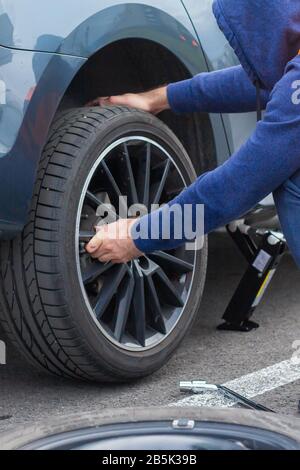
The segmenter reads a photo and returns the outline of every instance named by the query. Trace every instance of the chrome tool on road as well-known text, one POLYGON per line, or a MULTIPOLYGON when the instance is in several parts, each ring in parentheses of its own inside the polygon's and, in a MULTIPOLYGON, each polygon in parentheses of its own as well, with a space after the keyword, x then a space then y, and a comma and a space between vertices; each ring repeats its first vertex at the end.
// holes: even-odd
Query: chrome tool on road
POLYGON ((231 400, 235 404, 232 406, 235 406, 258 411, 273 412, 274 411, 247 398, 241 395, 234 391, 229 389, 223 385, 209 384, 205 381, 181 381, 180 384, 180 391, 184 393, 191 393, 198 394, 210 392, 216 393, 217 396, 221 396, 222 398, 231 400))

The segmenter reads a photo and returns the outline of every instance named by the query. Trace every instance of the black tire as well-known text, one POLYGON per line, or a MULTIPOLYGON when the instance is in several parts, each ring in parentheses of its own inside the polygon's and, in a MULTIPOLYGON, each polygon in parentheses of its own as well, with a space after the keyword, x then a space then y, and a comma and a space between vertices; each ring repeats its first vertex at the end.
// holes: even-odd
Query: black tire
POLYGON ((240 409, 228 409, 171 407, 169 408, 139 408, 96 411, 62 416, 29 426, 19 426, 7 432, 0 433, 0 450, 69 450, 80 449, 84 446, 91 445, 90 449, 107 450, 188 450, 203 449, 203 438, 217 439, 214 443, 210 441, 208 449, 221 450, 242 450, 244 445, 248 450, 300 450, 300 424, 297 418, 281 416, 274 413, 259 412, 240 409), (180 426, 175 425, 179 420, 180 426))
POLYGON ((98 381, 121 381, 138 378, 152 373, 166 363, 188 331, 198 312, 206 275, 207 245, 195 254, 195 270, 189 297, 179 321, 171 333, 159 345, 140 351, 126 351, 114 344, 97 328, 87 309, 86 303, 80 286, 75 257, 75 225, 80 195, 88 173, 101 152, 117 139, 125 135, 147 135, 168 149, 188 184, 194 180, 195 174, 192 164, 180 142, 162 122, 149 114, 121 107, 104 108, 84 108, 69 110, 59 117, 52 126, 40 163, 28 222, 22 234, 12 241, 1 243, 1 283, 2 323, 7 333, 31 362, 50 372, 60 375, 98 381))

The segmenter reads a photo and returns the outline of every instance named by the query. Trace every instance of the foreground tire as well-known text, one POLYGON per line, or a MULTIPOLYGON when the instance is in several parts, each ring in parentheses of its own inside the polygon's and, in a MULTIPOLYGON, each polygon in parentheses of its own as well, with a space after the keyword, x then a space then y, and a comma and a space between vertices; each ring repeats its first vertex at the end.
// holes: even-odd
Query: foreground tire
POLYGON ((106 381, 135 379, 152 373, 166 363, 186 334, 197 314, 204 286, 207 257, 206 245, 201 251, 193 251, 183 248, 167 253, 159 252, 129 264, 120 266, 104 265, 91 259, 85 252, 84 245, 94 233, 94 225, 100 222, 99 209, 106 208, 108 203, 118 207, 119 194, 127 196, 129 206, 133 203, 164 203, 171 199, 194 180, 195 175, 192 164, 181 144, 168 128, 156 118, 146 113, 119 107, 77 109, 66 112, 54 123, 40 163, 29 220, 22 234, 14 241, 1 243, 2 322, 6 330, 30 360, 55 374, 92 380, 106 381))
POLYGON ((171 408, 144 408, 109 410, 98 412, 67 415, 30 426, 21 426, 11 431, 0 434, 0 450, 131 450, 241 450, 300 450, 300 424, 297 418, 280 416, 274 413, 257 412, 240 409, 228 409, 169 407, 171 408))

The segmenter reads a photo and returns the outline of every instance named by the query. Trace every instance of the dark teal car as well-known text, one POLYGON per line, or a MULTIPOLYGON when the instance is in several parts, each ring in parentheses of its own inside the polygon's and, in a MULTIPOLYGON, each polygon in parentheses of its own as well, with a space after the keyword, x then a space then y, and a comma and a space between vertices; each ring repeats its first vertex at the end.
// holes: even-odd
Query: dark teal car
POLYGON ((147 90, 166 83, 182 80, 200 72, 236 65, 237 59, 217 27, 211 9, 212 0, 143 0, 139 1, 107 0, 63 0, 50 2, 31 0, 0 0, 0 159, 1 312, 3 327, 18 347, 33 363, 54 374, 100 381, 120 381, 138 378, 152 373, 168 361, 191 326, 199 310, 205 278, 207 249, 192 251, 184 248, 167 252, 157 252, 126 265, 115 266, 94 261, 85 252, 85 243, 94 234, 94 226, 100 221, 99 210, 116 203, 120 194, 127 196, 129 204, 165 203, 193 181, 195 176, 224 162, 235 148, 241 144, 253 128, 255 115, 214 115, 198 114, 179 116, 166 111, 157 117, 123 107, 89 108, 84 105, 95 97, 147 90))

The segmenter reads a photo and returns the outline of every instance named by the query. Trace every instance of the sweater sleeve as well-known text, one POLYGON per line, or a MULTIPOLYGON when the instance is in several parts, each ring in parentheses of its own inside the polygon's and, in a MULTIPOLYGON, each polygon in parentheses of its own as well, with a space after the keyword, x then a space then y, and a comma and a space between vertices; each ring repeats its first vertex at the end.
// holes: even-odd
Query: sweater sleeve
MULTIPOLYGON (((171 84, 167 87, 168 100, 171 108, 175 113, 193 112, 197 111, 211 113, 238 113, 255 111, 257 104, 256 89, 248 77, 241 65, 218 71, 200 74, 191 79, 171 84)), ((269 100, 269 92, 261 90, 261 101, 262 107, 264 110, 269 100)))
MULTIPOLYGON (((204 234, 209 232, 243 216, 261 200, 281 185, 300 168, 299 136, 300 132, 300 89, 298 79, 300 75, 300 57, 290 63, 283 78, 277 84, 273 90, 263 121, 259 122, 255 130, 246 143, 228 160, 221 166, 216 169, 201 176, 194 183, 168 204, 159 210, 142 218, 135 224, 138 234, 135 241, 137 247, 143 252, 150 252, 163 249, 171 249, 183 244, 188 240, 183 238, 177 239, 172 235, 175 230, 171 230, 171 236, 167 239, 163 236, 162 227, 162 218, 168 217, 168 213, 174 204, 179 205, 183 210, 186 204, 192 206, 193 210, 192 222, 195 226, 196 209, 198 205, 204 205, 205 212, 204 219, 204 234), (151 239, 151 233, 159 234, 155 239, 151 239), (298 83, 298 89, 295 88, 298 83)), ((178 224, 186 222, 183 215, 174 222, 178 224)))

